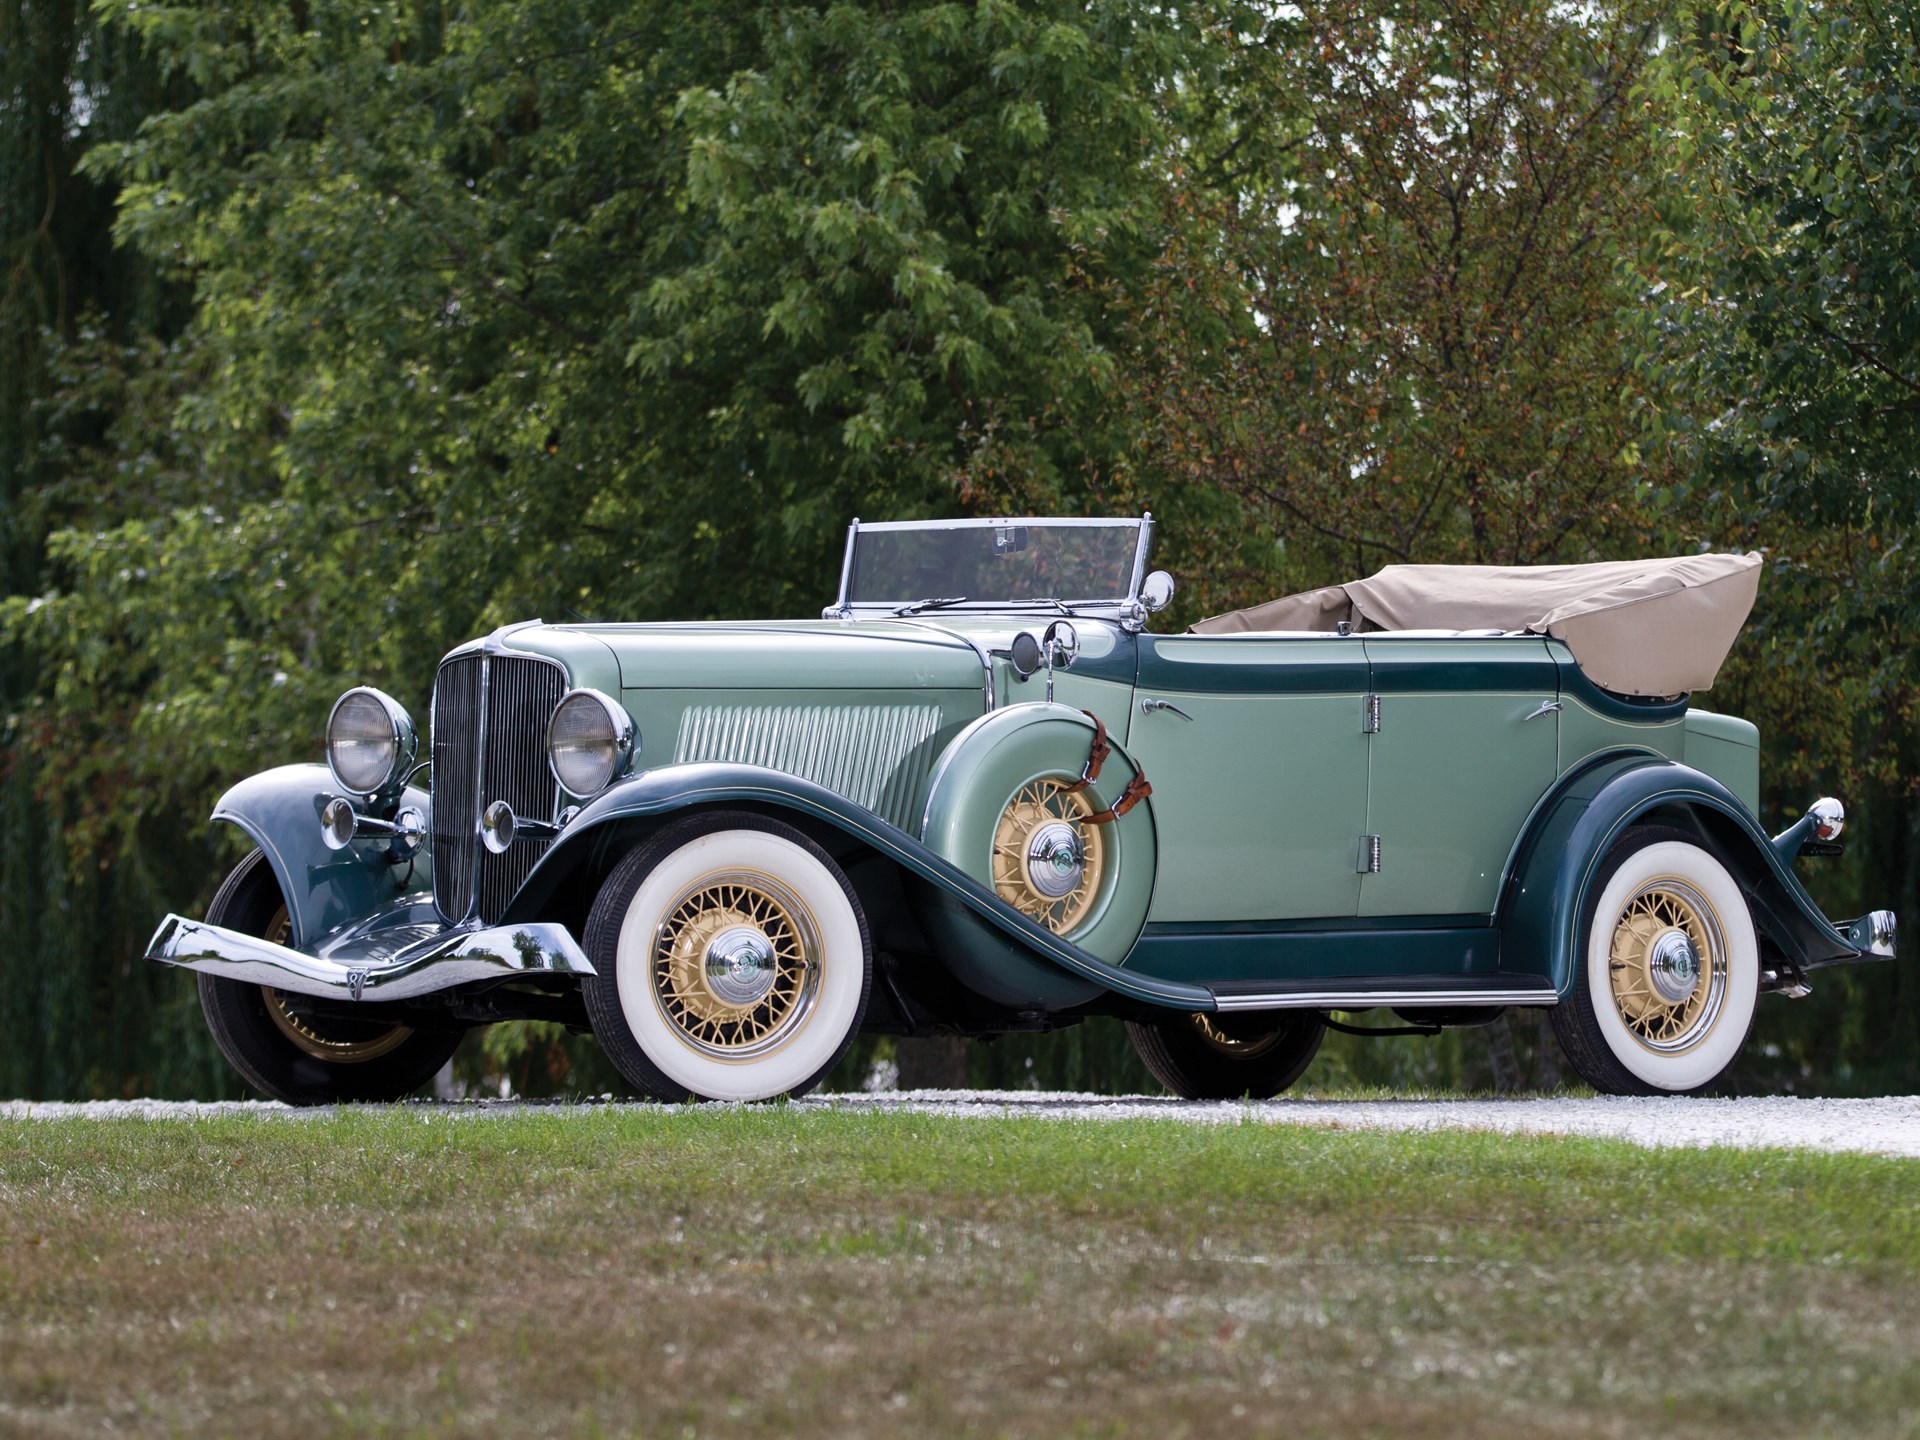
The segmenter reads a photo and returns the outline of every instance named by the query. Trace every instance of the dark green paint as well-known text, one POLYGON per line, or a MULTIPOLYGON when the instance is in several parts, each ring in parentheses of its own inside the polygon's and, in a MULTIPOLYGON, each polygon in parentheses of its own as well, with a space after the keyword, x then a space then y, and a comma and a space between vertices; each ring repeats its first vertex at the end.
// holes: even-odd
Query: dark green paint
POLYGON ((1570 657, 1558 662, 1559 690, 1565 695, 1579 700, 1597 713, 1610 719, 1649 724, 1677 719, 1684 716, 1691 698, 1684 695, 1672 700, 1643 697, 1625 697, 1603 689, 1594 683, 1570 657))
MULTIPOLYGON (((294 948, 310 949, 328 933, 386 907, 400 894, 432 892, 430 851, 424 845, 413 863, 390 864, 385 860, 386 840, 370 838, 356 841, 340 852, 328 849, 322 841, 319 814, 328 802, 341 794, 325 764, 306 763, 274 768, 239 782, 220 797, 210 818, 238 826, 264 851, 288 903, 294 948)), ((430 796, 410 786, 400 801, 429 814, 430 796)))
POLYGON ((1345 978, 1359 976, 1451 976, 1493 974, 1500 967, 1501 932, 1483 923, 1455 928, 1343 928, 1337 929, 1203 932, 1185 927, 1154 927, 1141 937, 1128 968, 1166 978, 1214 986, 1242 982, 1345 978))
MULTIPOLYGON (((1558 670, 1541 640, 1516 640, 1505 637, 1465 638, 1460 643, 1450 639, 1448 644, 1467 643, 1485 652, 1473 659, 1395 655, 1395 643, 1377 643, 1370 639, 1366 647, 1371 670, 1371 690, 1383 695, 1483 692, 1535 692, 1550 696, 1559 690, 1558 670)), ((1417 640, 1398 643, 1418 644, 1417 640)))
POLYGON ((1505 887, 1499 921, 1512 956, 1537 957, 1560 995, 1568 994, 1577 968, 1580 917, 1595 872, 1621 834, 1638 821, 1662 815, 1695 830, 1741 880, 1761 930, 1793 961, 1805 968, 1860 959, 1861 953, 1842 939, 1790 870, 1784 866, 1746 807, 1719 781, 1683 765, 1642 755, 1602 757, 1568 775, 1542 807, 1521 846, 1505 887))
POLYGON ((1284 639, 1266 635, 1141 637, 1137 684, 1142 692, 1233 695, 1363 694, 1368 687, 1369 675, 1364 649, 1358 637, 1325 636, 1284 639), (1220 661, 1201 661, 1176 658, 1182 650, 1197 644, 1218 650, 1220 661), (1299 648, 1285 659, 1266 659, 1282 645, 1299 648), (1235 657, 1227 647, 1244 647, 1244 657, 1235 657))

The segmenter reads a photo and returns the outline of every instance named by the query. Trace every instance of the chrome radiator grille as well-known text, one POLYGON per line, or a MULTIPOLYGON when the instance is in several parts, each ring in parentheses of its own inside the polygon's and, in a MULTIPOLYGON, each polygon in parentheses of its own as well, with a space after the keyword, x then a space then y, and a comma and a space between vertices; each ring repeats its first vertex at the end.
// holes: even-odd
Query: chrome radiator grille
POLYGON ((478 821, 486 805, 504 799, 521 818, 552 820, 559 792, 545 759, 545 727, 553 709, 568 688, 564 670, 554 662, 521 656, 470 653, 443 663, 436 680, 433 704, 433 797, 432 832, 436 904, 444 918, 456 922, 475 912, 484 922, 496 921, 550 842, 521 840, 504 855, 492 854, 479 844, 478 821))
POLYGON ((676 740, 674 763, 725 761, 763 766, 806 778, 871 810, 904 829, 917 832, 927 782, 938 748, 932 741, 941 726, 941 709, 933 705, 827 706, 722 706, 696 706, 685 711, 676 740))

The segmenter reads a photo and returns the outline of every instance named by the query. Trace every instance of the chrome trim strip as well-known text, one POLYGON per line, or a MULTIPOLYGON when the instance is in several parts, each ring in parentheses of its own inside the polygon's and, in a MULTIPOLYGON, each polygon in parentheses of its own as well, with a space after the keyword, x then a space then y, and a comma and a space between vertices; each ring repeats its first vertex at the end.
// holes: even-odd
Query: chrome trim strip
POLYGON ((1068 526, 1088 526, 1111 527, 1140 525, 1140 520, 1135 518, 1091 517, 1028 517, 1007 516, 997 517, 881 522, 861 524, 862 529, 878 531, 893 531, 915 529, 979 528, 1012 526, 1035 527, 1068 526))
POLYGON ((1139 528, 1134 563, 1126 599, 1129 604, 1138 602, 1141 585, 1146 573, 1145 566, 1155 524, 1150 511, 1144 511, 1138 524, 1139 528))
POLYGON ((595 975, 594 967, 563 924, 541 922, 498 928, 452 927, 388 954, 376 948, 364 963, 315 956, 226 928, 169 913, 148 944, 146 960, 290 992, 328 998, 404 1000, 479 981, 503 979, 530 973, 595 975))
POLYGON ((851 614, 847 599, 856 541, 862 523, 857 516, 852 519, 848 529, 838 590, 834 605, 823 611, 822 619, 848 619, 851 614))
POLYGON ((485 773, 488 742, 489 695, 491 684, 492 658, 502 648, 498 642, 499 631, 484 642, 479 662, 478 705, 474 723, 474 770, 472 782, 474 825, 469 884, 470 900, 464 915, 447 919, 467 923, 476 921, 481 901, 482 866, 485 849, 484 813, 488 802, 485 793, 485 773))
POLYGON ((1557 1003, 1558 995, 1551 987, 1498 990, 1463 990, 1455 991, 1331 990, 1252 994, 1214 994, 1218 1011, 1285 1009, 1329 1009, 1352 1010, 1389 1006, 1399 1008, 1450 1006, 1549 1006, 1557 1003))

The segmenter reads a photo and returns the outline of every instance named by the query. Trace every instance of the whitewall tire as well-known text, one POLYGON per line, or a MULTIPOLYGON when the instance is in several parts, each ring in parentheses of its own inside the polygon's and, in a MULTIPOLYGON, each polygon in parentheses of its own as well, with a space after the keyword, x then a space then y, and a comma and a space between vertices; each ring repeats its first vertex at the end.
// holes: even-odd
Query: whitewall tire
POLYGON ((747 811, 696 815, 666 828, 629 853, 604 882, 587 923, 587 949, 599 975, 582 983, 595 1034, 620 1072, 643 1093, 664 1100, 756 1101, 806 1093, 843 1057, 864 1018, 871 982, 871 947, 865 920, 852 886, 829 855, 794 827, 747 811))
POLYGON ((1744 892, 1723 863, 1684 832, 1645 826, 1624 836, 1597 873, 1583 918, 1572 994, 1553 1011, 1554 1028, 1577 1072, 1600 1092, 1624 1094, 1686 1094, 1708 1089, 1732 1067, 1749 1033, 1758 997, 1760 965, 1758 938, 1744 892))

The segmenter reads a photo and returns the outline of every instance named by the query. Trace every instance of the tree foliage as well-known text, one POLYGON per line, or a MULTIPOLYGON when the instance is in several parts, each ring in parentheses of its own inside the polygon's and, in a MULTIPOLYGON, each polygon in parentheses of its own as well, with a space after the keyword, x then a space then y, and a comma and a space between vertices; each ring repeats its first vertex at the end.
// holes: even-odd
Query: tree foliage
POLYGON ((189 288, 192 319, 176 337, 82 346, 52 405, 85 425, 49 424, 43 501, 69 497, 26 547, 45 572, 10 580, 0 631, 36 668, 16 713, 14 749, 40 758, 45 823, 74 870, 91 854, 136 867, 162 832, 195 829, 221 785, 269 761, 314 753, 329 698, 359 680, 384 684, 421 711, 437 656, 468 635, 529 614, 660 617, 811 612, 826 598, 848 516, 1085 505, 1126 452, 1107 403, 1117 329, 1095 286, 1140 272, 1155 251, 1171 140, 1162 95, 1197 73, 1206 37, 1161 8, 1139 3, 715 7, 676 0, 515 0, 466 8, 245 1, 220 7, 107 3, 108 31, 191 103, 155 104, 138 130, 91 148, 85 174, 117 203, 119 252, 189 288))
POLYGON ((1183 215, 1144 319, 1133 393, 1152 421, 1152 465, 1196 485, 1222 485, 1273 520, 1301 582, 1408 560, 1522 563, 1602 554, 1639 532, 1636 499, 1647 470, 1635 442, 1642 387, 1617 321, 1627 296, 1614 271, 1621 248, 1632 246, 1655 177, 1654 138, 1628 97, 1652 57, 1656 10, 1629 3, 1590 13, 1535 0, 1374 5, 1309 0, 1238 45, 1232 68, 1239 106, 1193 174, 1207 183, 1179 197, 1183 215))
POLYGON ((1670 393, 1688 397, 1660 418, 1693 463, 1692 501, 1742 517, 1754 542, 1775 551, 1763 663, 1773 674, 1797 676, 1801 698, 1779 697, 1790 729, 1810 740, 1828 779, 1912 777, 1920 674, 1920 528, 1920 156, 1912 142, 1920 101, 1920 38, 1907 15, 1860 0, 1831 4, 1705 6, 1688 13, 1672 63, 1648 93, 1674 115, 1663 224, 1650 228, 1639 269, 1651 294, 1649 349, 1670 393))
MULTIPOLYGON (((1889 904, 1909 914, 1920 904, 1920 833, 1915 823, 1920 746, 1920 334, 1920 154, 1912 143, 1920 102, 1920 35, 1909 12, 1868 0, 1753 5, 1735 2, 1684 9, 1667 62, 1649 77, 1644 100, 1667 125, 1662 199, 1634 267, 1649 299, 1640 338, 1660 405, 1653 431, 1684 460, 1683 482, 1665 497, 1673 513, 1725 515, 1745 543, 1770 552, 1760 610, 1738 652, 1724 701, 1763 719, 1775 814, 1821 790, 1849 795, 1863 814, 1845 867, 1814 879, 1836 912, 1889 904)), ((1793 1049, 1813 1065, 1861 1065, 1896 1083, 1912 1083, 1920 994, 1907 966, 1830 977, 1796 1023, 1793 1049)))

